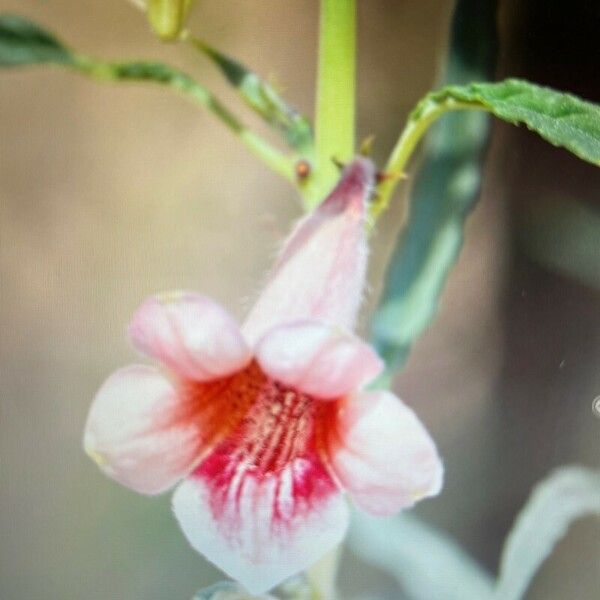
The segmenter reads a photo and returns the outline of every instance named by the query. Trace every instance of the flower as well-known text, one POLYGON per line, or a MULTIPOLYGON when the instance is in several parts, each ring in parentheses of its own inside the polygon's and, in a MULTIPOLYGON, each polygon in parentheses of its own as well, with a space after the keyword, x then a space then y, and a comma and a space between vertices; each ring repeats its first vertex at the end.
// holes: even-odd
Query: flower
POLYGON ((342 492, 346 492, 361 509, 380 515, 391 514, 441 490, 442 468, 433 441, 410 408, 388 391, 361 391, 364 385, 378 375, 383 365, 373 349, 352 333, 363 290, 367 258, 365 223, 366 206, 375 174, 373 163, 358 157, 347 167, 337 187, 314 213, 301 220, 287 241, 264 290, 240 329, 224 309, 208 298, 190 292, 147 299, 133 316, 128 332, 135 347, 160 362, 167 372, 138 364, 115 372, 101 387, 91 407, 85 431, 84 448, 106 474, 140 493, 159 494, 182 480, 173 496, 173 511, 191 545, 253 593, 261 593, 312 564, 343 539, 348 523, 348 508, 342 492))

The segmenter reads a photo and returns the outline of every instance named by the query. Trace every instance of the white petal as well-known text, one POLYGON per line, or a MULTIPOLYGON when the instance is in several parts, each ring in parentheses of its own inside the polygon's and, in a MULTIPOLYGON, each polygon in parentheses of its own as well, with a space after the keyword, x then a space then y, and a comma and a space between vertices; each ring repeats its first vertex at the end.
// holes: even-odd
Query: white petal
POLYGON ((348 509, 346 503, 324 468, 305 459, 296 459, 278 474, 257 473, 252 467, 234 461, 231 457, 224 454, 209 457, 196 472, 178 487, 173 498, 174 512, 190 544, 199 552, 254 594, 263 593, 315 563, 343 539, 348 525, 348 509))

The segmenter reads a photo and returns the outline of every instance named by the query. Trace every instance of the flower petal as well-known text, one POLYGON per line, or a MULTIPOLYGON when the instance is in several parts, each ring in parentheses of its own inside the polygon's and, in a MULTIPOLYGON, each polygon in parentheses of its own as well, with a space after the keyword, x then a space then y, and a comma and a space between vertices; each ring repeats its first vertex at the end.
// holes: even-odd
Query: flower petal
POLYGON ((372 348, 355 336, 342 330, 337 327, 314 321, 304 321, 277 327, 267 333, 258 344, 256 350, 256 359, 266 373, 275 379, 300 391, 318 398, 336 398, 355 391, 367 382, 375 378, 381 371, 383 364, 372 348))
POLYGON ((84 446, 87 453, 99 466, 104 473, 121 483, 141 493, 155 494, 166 490, 191 471, 199 455, 200 438, 198 432, 198 424, 187 418, 184 403, 171 383, 156 369, 141 365, 134 365, 120 370, 111 375, 98 392, 91 407, 84 432, 84 446))
POLYGON ((350 494, 358 506, 371 513, 383 516, 393 514, 403 508, 411 506, 420 499, 438 494, 442 486, 443 468, 433 441, 413 411, 392 394, 385 391, 364 392, 348 400, 338 415, 337 430, 330 451, 331 467, 341 484, 350 494))
POLYGON ((136 312, 129 326, 129 334, 135 346, 141 351, 159 360, 177 374, 198 381, 207 381, 231 374, 245 367, 251 359, 250 351, 243 338, 236 323, 223 308, 213 301, 201 295, 190 293, 182 293, 159 297, 152 297, 146 300, 136 312))
POLYGON ((362 296, 365 279, 367 256, 367 246, 365 223, 367 201, 374 182, 375 168, 370 160, 358 157, 346 168, 338 185, 323 203, 310 215, 301 220, 288 239, 263 292, 248 316, 243 328, 246 338, 254 343, 272 327, 289 321, 309 318, 330 321, 348 329, 353 328, 362 296))
POLYGON ((342 540, 348 525, 348 507, 342 496, 318 459, 297 458, 278 473, 265 474, 258 472, 246 463, 233 459, 231 453, 223 451, 210 455, 197 471, 177 488, 173 498, 174 512, 190 544, 199 552, 230 576, 241 583, 253 594, 263 593, 314 563, 342 540))

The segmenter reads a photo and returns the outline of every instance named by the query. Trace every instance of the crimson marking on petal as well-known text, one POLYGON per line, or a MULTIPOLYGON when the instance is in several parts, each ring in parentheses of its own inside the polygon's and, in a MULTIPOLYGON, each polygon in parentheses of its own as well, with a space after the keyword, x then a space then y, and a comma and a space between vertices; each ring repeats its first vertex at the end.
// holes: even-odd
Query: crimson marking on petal
MULTIPOLYGON (((337 402, 322 402, 272 380, 254 363, 228 380, 218 399, 219 411, 213 411, 212 417, 215 422, 227 421, 227 425, 215 428, 223 432, 218 443, 197 468, 192 477, 201 478, 209 492, 209 505, 214 519, 218 522, 223 534, 233 542, 236 537, 236 527, 243 519, 249 503, 256 502, 252 509, 256 514, 269 513, 270 525, 280 534, 317 507, 338 490, 324 463, 326 430, 337 407, 337 402), (271 507, 260 504, 270 497, 271 507)), ((198 387, 205 394, 206 384, 198 387)))
POLYGON ((315 451, 293 459, 281 471, 265 473, 253 465, 239 461, 239 457, 228 452, 233 448, 228 444, 224 444, 211 454, 194 473, 193 477, 201 478, 209 490, 210 500, 209 506, 213 517, 218 524, 222 534, 232 542, 236 542, 236 534, 244 518, 245 506, 249 502, 254 503, 251 510, 258 517, 266 511, 269 515, 268 525, 273 533, 279 536, 285 533, 292 535, 296 524, 327 501, 338 489, 325 467, 319 455, 315 451), (265 506, 260 503, 263 498, 270 498, 273 506, 265 506), (265 489, 275 486, 273 493, 266 493, 265 489))

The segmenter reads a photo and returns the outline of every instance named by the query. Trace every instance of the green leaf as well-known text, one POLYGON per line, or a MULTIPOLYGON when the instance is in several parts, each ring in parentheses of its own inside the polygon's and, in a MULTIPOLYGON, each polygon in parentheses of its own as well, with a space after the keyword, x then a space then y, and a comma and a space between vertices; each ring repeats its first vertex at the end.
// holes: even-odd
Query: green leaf
POLYGON ((409 600, 490 600, 493 589, 493 581, 490 575, 448 536, 411 515, 404 514, 391 518, 382 519, 354 511, 348 541, 351 551, 370 564, 385 571, 395 578, 409 600))
POLYGON ((290 146, 302 153, 309 153, 313 146, 313 137, 312 128, 308 119, 297 111, 293 106, 289 105, 273 87, 241 63, 210 46, 201 40, 192 36, 187 36, 188 41, 197 49, 203 53, 216 65, 227 80, 238 92, 247 105, 266 122, 278 129, 283 133, 285 139, 290 146))
POLYGON ((0 14, 0 66, 4 67, 19 66, 30 64, 53 63, 67 65, 73 63, 73 56, 69 49, 67 48, 53 36, 33 23, 17 15, 9 14, 0 14))
MULTIPOLYGON (((509 79, 498 83, 473 83, 467 86, 450 86, 429 95, 429 100, 441 105, 448 104, 450 111, 454 108, 479 108, 490 112, 501 119, 514 124, 524 124, 553 145, 565 148, 580 158, 596 165, 600 165, 600 106, 583 100, 573 95, 537 85, 521 80, 509 79), (458 104, 454 107, 450 106, 453 101, 458 104)), ((419 106, 415 112, 418 116, 419 106)))
MULTIPOLYGON (((385 383, 406 360, 413 343, 434 317, 442 290, 461 249, 465 222, 479 194, 482 167, 489 129, 489 117, 481 112, 463 111, 449 115, 431 128, 426 142, 424 157, 409 198, 410 208, 407 221, 401 232, 388 267, 380 303, 371 323, 372 339, 379 353, 386 361, 386 372, 379 383, 385 383)), ((445 82, 460 84, 492 76, 495 66, 496 44, 496 0, 458 0, 453 17, 449 53, 445 70, 445 82)))
POLYGON ((600 471, 595 471, 581 467, 573 466, 560 468, 536 487, 526 505, 518 516, 505 544, 501 557, 500 570, 495 596, 495 600, 518 600, 523 597, 532 579, 543 562, 551 553, 555 545, 566 533, 572 522, 580 518, 593 515, 600 516, 600 471))
MULTIPOLYGON (((484 79, 492 74, 490 57, 494 46, 496 1, 492 0, 480 4, 474 0, 463 0, 458 3, 454 18, 450 59, 447 68, 447 82, 453 84, 427 95, 415 108, 391 155, 385 170, 392 174, 402 173, 422 136, 435 121, 444 115, 444 120, 436 124, 427 141, 425 158, 413 189, 408 218, 390 263, 380 306, 372 321, 372 338, 379 352, 386 360, 387 371, 377 383, 382 386, 389 383, 393 370, 403 365, 414 342, 434 317, 444 285, 462 247, 465 221, 478 195, 482 157, 487 137, 487 122, 479 111, 486 111, 512 124, 523 124, 554 145, 563 147, 592 164, 600 165, 600 107, 570 95, 523 81, 513 79, 498 83, 468 83, 474 79, 484 79)), ((396 183, 392 176, 378 186, 378 198, 372 203, 371 212, 374 219, 386 208, 396 183)))

